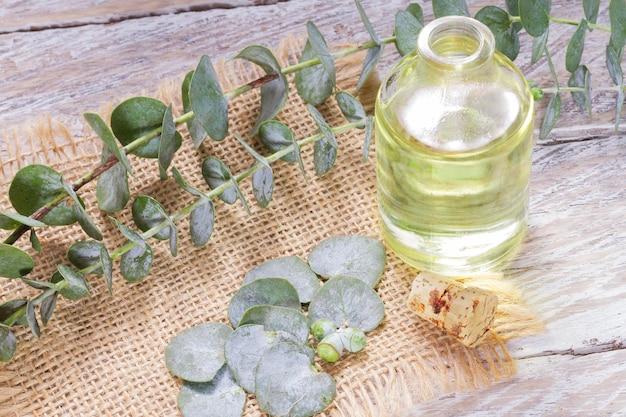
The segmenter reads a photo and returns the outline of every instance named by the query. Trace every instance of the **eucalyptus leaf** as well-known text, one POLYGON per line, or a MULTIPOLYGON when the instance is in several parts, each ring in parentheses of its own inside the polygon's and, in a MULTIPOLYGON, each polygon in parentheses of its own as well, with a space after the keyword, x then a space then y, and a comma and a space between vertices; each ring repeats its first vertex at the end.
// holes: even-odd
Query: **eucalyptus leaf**
POLYGON ((236 57, 252 62, 261 67, 268 75, 275 74, 279 77, 261 86, 261 105, 259 118, 253 127, 250 133, 255 134, 257 133, 261 123, 274 118, 281 110, 287 100, 289 87, 287 79, 282 72, 280 64, 271 51, 264 46, 256 45, 251 45, 242 50, 236 57))
POLYGON ((319 111, 312 105, 308 104, 307 107, 314 120, 318 126, 320 133, 324 135, 321 139, 317 140, 314 145, 314 164, 317 175, 324 175, 333 167, 336 159, 338 146, 336 139, 332 130, 328 125, 319 111))
POLYGON ((574 87, 583 88, 585 92, 573 92, 571 93, 574 100, 582 109, 590 114, 591 112, 591 96, 590 73, 585 65, 581 65, 572 73, 568 81, 568 87, 574 87))
POLYGON ((0 277, 9 278, 19 278, 24 276, 31 272, 34 267, 34 261, 28 253, 11 245, 0 243, 0 277))
POLYGON ((610 0, 609 7, 609 17, 611 28, 611 43, 616 50, 622 50, 626 42, 626 2, 623 0, 610 0))
POLYGON ((161 138, 159 145, 158 156, 160 177, 162 181, 168 178, 167 171, 174 157, 175 152, 179 147, 182 140, 179 133, 177 132, 173 117, 172 108, 171 103, 167 108, 163 120, 161 138))
MULTIPOLYGON (((225 356, 227 364, 238 384, 245 390, 250 393, 254 393, 256 390, 255 381, 256 369, 263 354, 273 345, 284 342, 291 342, 298 343, 294 336, 289 333, 280 331, 276 332, 267 332, 262 325, 249 324, 238 327, 231 335, 227 341, 225 347, 225 356)), ((309 356, 312 362, 314 352, 309 352, 309 356)), ((304 353, 306 348, 302 346, 304 353)))
POLYGON ((208 56, 203 55, 200 60, 193 74, 189 89, 189 95, 190 105, 199 123, 211 138, 216 141, 220 141, 224 139, 228 132, 228 102, 222 91, 214 69, 208 56))
POLYGON ((249 270, 245 276, 243 282, 244 285, 248 284, 255 280, 263 278, 283 278, 289 281, 297 291, 300 303, 309 303, 313 296, 320 286, 319 279, 306 262, 296 256, 285 256, 271 259, 249 270))
POLYGON ((38 339, 40 338, 41 334, 40 327, 35 314, 34 305, 31 301, 27 301, 27 306, 26 317, 28 326, 30 329, 32 334, 38 339))
MULTIPOLYGON (((61 196, 66 194, 63 185, 61 174, 48 166, 37 164, 30 164, 19 170, 16 174, 11 182, 8 195, 12 205, 18 213, 25 216, 29 216, 42 207, 61 196)), ((63 202, 54 208, 45 216, 41 220, 44 224, 60 226, 72 224, 76 222, 76 216, 73 207, 63 202)))
POLYGON ((354 235, 343 235, 328 238, 319 243, 308 255, 308 263, 313 271, 324 278, 328 278, 340 275, 349 276, 359 279, 372 288, 378 284, 384 271, 386 263, 386 254, 384 245, 378 240, 366 236, 354 235))
POLYGON ((122 255, 120 265, 120 271, 125 280, 132 282, 137 282, 143 279, 148 273, 152 265, 153 259, 153 252, 150 246, 144 242, 143 245, 136 245, 122 255))
POLYGON ((598 15, 600 0, 583 0, 582 2, 585 16, 589 23, 596 23, 598 15))
POLYGON ((338 91, 335 96, 338 105, 341 111, 344 116, 348 121, 353 123, 360 122, 366 119, 367 115, 363 106, 354 96, 349 93, 345 91, 338 91))
MULTIPOLYGON (((312 66, 306 67, 300 70, 296 73, 294 78, 297 92, 304 101, 309 104, 318 105, 326 101, 331 95, 335 85, 331 75, 330 75, 322 64, 318 64, 312 66)), ((307 40, 301 56, 299 62, 305 62, 318 58, 315 51, 311 45, 310 41, 307 40)))
POLYGON ((555 93, 552 97, 549 102, 540 128, 540 134, 539 136, 541 140, 545 139, 556 124, 560 116, 562 103, 560 93, 555 93))
POLYGON ((103 245, 100 250, 100 262, 102 266, 102 271, 109 294, 112 294, 113 288, 113 281, 112 260, 108 252, 103 245))
POLYGON ((622 86, 624 81, 623 76, 623 71, 621 65, 621 61, 619 55, 615 49, 611 45, 607 45, 606 50, 606 66, 613 82, 618 86, 622 86))
POLYGON ((3 362, 7 362, 11 360, 14 356, 17 350, 17 341, 15 337, 10 328, 4 325, 0 325, 0 360, 3 362))
MULTIPOLYGON (((67 253, 67 258, 73 265, 79 269, 84 269, 100 262, 102 249, 106 250, 105 246, 102 243, 94 241, 77 241, 70 246, 67 253)), ((91 272, 98 275, 103 273, 101 268, 98 268, 91 272)))
POLYGON ((74 201, 74 208, 77 220, 81 227, 89 237, 98 240, 102 240, 103 238, 102 232, 91 218, 83 206, 82 202, 76 193, 71 186, 63 181, 62 184, 65 191, 74 201))
POLYGON ((259 130, 258 135, 261 142, 270 152, 274 153, 293 145, 295 150, 281 157, 281 160, 290 163, 300 161, 301 164, 300 148, 295 140, 293 133, 290 128, 283 123, 275 120, 270 120, 261 124, 259 130))
POLYGON ((359 0, 355 0, 356 6, 362 21, 366 29, 372 40, 377 45, 368 49, 358 81, 355 92, 357 94, 365 83, 375 68, 383 52, 384 46, 381 42, 364 10, 358 1, 359 0))
POLYGON ((285 279, 271 277, 254 280, 240 288, 231 299, 228 309, 228 317, 230 322, 233 327, 238 327, 242 318, 248 309, 254 306, 262 305, 287 307, 292 309, 299 310, 301 306, 298 294, 293 285, 285 279))
MULTIPOLYGON (((122 164, 118 163, 101 174, 97 179, 96 196, 99 208, 104 211, 112 213, 122 210, 126 205, 130 199, 130 191, 128 182, 127 171, 122 164)), ((102 162, 105 162, 112 154, 107 148, 103 148, 102 153, 102 162)))
POLYGON ((105 148, 110 155, 114 155, 122 167, 124 168, 127 173, 132 174, 132 169, 125 153, 118 147, 116 139, 113 133, 99 115, 92 113, 85 113, 84 117, 94 131, 104 143, 103 152, 105 148))
POLYGON ((246 397, 244 390, 237 384, 227 366, 223 366, 216 375, 210 382, 194 382, 184 381, 178 396, 178 405, 181 412, 184 417, 240 417, 243 413, 246 397))
POLYGON ((212 380, 225 363, 224 346, 234 330, 225 324, 208 322, 199 324, 180 333, 171 340, 165 347, 165 363, 170 372, 182 379, 193 382, 207 382, 212 380))
MULTIPOLYGON (((132 206, 132 214, 134 222, 139 229, 145 232, 165 222, 170 220, 165 210, 159 202, 150 196, 144 195, 139 195, 134 199, 132 206)), ((166 226, 154 235, 154 237, 160 240, 165 240, 169 239, 171 231, 171 226, 166 226)))
MULTIPOLYGON (((112 112, 110 122, 113 133, 122 144, 126 146, 132 143, 137 139, 149 133, 161 128, 163 120, 167 107, 164 103, 156 99, 147 97, 134 97, 120 103, 112 112)), ((158 152, 160 140, 160 135, 156 135, 140 145, 136 146, 131 153, 144 158, 158 158, 158 152)))
POLYGON ((549 28, 543 34, 537 37, 533 38, 532 50, 531 55, 531 64, 534 64, 538 62, 546 51, 546 47, 549 35, 549 28))
POLYGON ((372 141, 374 130, 374 117, 369 115, 366 119, 364 138, 363 154, 362 158, 363 162, 367 161, 372 141))
POLYGON ((353 327, 368 332, 375 329, 382 321, 385 314, 383 302, 375 291, 363 281, 356 278, 345 276, 337 276, 327 281, 314 296, 309 306, 308 314, 309 322, 312 324, 321 319, 327 319, 333 321, 337 327, 353 327))
POLYGON ((58 297, 58 293, 54 292, 49 296, 42 301, 40 308, 40 313, 42 324, 46 327, 48 323, 53 314, 56 304, 58 297))
POLYGON ((21 278, 21 281, 30 286, 34 288, 39 290, 56 289, 56 285, 49 282, 40 281, 23 278, 21 278))
POLYGON ((269 204, 272 198, 274 186, 273 172, 271 168, 264 166, 254 172, 252 179, 253 193, 258 203, 261 208, 266 208, 269 204))
POLYGON ((568 72, 572 73, 578 69, 584 48, 584 43, 587 30, 587 21, 582 18, 575 32, 569 42, 566 51, 566 68, 568 72))
POLYGON ((213 232, 215 219, 214 208, 213 202, 210 200, 204 199, 203 203, 191 211, 189 220, 190 224, 190 233, 193 244, 198 247, 203 246, 208 242, 213 232))
POLYGON ((395 33, 395 45, 400 55, 404 56, 415 51, 417 43, 417 38, 419 33, 423 27, 423 22, 420 22, 414 14, 407 10, 401 10, 396 13, 395 18, 394 35, 395 33))
POLYGON ((30 227, 44 227, 45 223, 20 214, 7 211, 4 210, 0 210, 0 228, 8 230, 14 229, 21 224, 30 227))
POLYGON ((320 373, 312 365, 307 355, 301 352, 299 346, 286 342, 274 345, 265 352, 258 364, 255 383, 256 387, 256 396, 262 411, 273 416, 307 417, 321 412, 332 403, 336 394, 336 382, 328 373, 320 373))
MULTIPOLYGON (((195 116, 186 121, 188 131, 196 148, 199 148, 206 138, 207 134, 195 116)), ((188 113, 193 111, 189 97, 189 90, 194 71, 190 71, 185 76, 181 87, 182 91, 182 103, 184 112, 188 113)))
POLYGON ((139 234, 126 226, 111 216, 110 219, 118 228, 122 234, 132 242, 143 249, 147 245, 143 237, 139 234))
POLYGON ((39 253, 41 253, 41 243, 38 237, 35 229, 31 229, 30 232, 29 240, 33 249, 37 251, 39 253))
MULTIPOLYGON (((221 161, 214 157, 206 157, 202 163, 202 174, 205 181, 211 189, 215 189, 226 183, 230 183, 232 179, 232 175, 230 169, 221 161)), ((228 204, 232 204, 236 202, 238 197, 238 193, 234 185, 225 189, 219 196, 220 199, 228 204)))
POLYGON ((63 280, 67 282, 68 285, 61 289, 59 289, 59 293, 65 298, 71 300, 77 300, 89 296, 89 287, 83 275, 79 272, 66 265, 60 264, 57 266, 57 270, 52 277, 51 282, 58 283, 63 280))
MULTIPOLYGON (((0 322, 1 322, 8 326, 11 326, 15 323, 12 321, 7 322, 13 315, 25 307, 27 303, 27 299, 13 299, 0 304, 0 322)), ((0 327, 2 327, 1 323, 0 327)))
POLYGON ((519 53, 520 47, 519 37, 516 29, 510 19, 508 12, 496 6, 486 6, 476 13, 475 18, 489 27, 493 34, 496 42, 496 49, 500 51, 512 61, 516 59, 519 53))
POLYGON ((524 28, 530 36, 535 37, 541 36, 548 28, 549 24, 549 15, 551 7, 551 0, 524 0, 519 2, 519 15, 524 28))
POLYGON ((248 309, 241 318, 238 325, 254 324, 263 325, 267 331, 283 331, 292 334, 299 343, 305 343, 308 338, 309 332, 309 326, 306 316, 298 309, 280 306, 266 305, 256 305, 248 309))
POLYGON ((334 57, 329 50, 326 42, 323 36, 317 27, 313 22, 309 21, 306 23, 308 38, 310 44, 321 64, 328 76, 333 87, 334 88, 336 81, 335 66, 334 57))
POLYGON ((447 16, 469 16, 469 12, 468 7, 465 0, 432 0, 432 5, 434 13, 436 18, 447 16))

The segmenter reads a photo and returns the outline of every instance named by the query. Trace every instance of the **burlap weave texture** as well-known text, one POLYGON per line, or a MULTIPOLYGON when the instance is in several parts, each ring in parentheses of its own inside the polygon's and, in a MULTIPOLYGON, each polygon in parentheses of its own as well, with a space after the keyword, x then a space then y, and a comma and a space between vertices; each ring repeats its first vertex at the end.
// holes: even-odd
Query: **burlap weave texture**
MULTIPOLYGON (((179 223, 179 255, 171 257, 167 242, 151 241, 156 259, 149 277, 137 284, 125 283, 115 267, 113 296, 108 295, 102 278, 89 275, 92 297, 79 301, 59 300, 54 316, 38 341, 25 329, 18 331, 18 353, 11 363, 0 365, 0 416, 178 416, 176 397, 181 381, 170 374, 163 363, 164 346, 179 332, 204 321, 227 322, 227 302, 240 286, 245 272, 263 261, 285 255, 295 255, 305 259, 308 252, 325 237, 342 234, 362 234, 380 239, 376 203, 374 147, 367 162, 362 161, 363 131, 355 130, 338 135, 339 153, 335 168, 323 177, 317 177, 313 171, 312 145, 302 150, 307 175, 304 179, 297 166, 280 161, 273 165, 276 180, 274 197, 267 210, 254 206, 249 179, 241 185, 253 211, 249 216, 238 202, 233 207, 216 201, 216 231, 206 246, 198 249, 191 244, 186 219, 179 223)), ((348 356, 337 364, 322 366, 337 379, 338 396, 324 416, 399 416, 407 413, 411 406, 444 391, 480 388, 514 373, 514 365, 500 341, 493 338, 478 348, 467 349, 418 317, 405 306, 411 282, 417 273, 388 251, 388 266, 378 290, 386 306, 386 317, 381 327, 368 335, 368 345, 362 353, 348 356)), ((24 138, 10 132, 4 136, 14 142, 8 159, 1 161, 0 184, 4 196, 16 169, 28 162, 46 163, 61 172, 71 182, 99 163, 98 140, 91 131, 75 139, 57 122, 47 121, 31 130, 28 150, 18 143, 24 138)), ((254 164, 254 159, 231 135, 222 143, 208 141, 197 151, 184 131, 185 141, 173 162, 190 184, 206 190, 199 167, 203 158, 211 154, 225 161, 235 174, 254 164)), ((136 176, 130 181, 133 195, 148 194, 160 201, 169 213, 175 212, 194 200, 171 180, 159 181, 156 161, 130 157, 136 176)), ((59 263, 66 263, 65 253, 72 242, 88 239, 78 227, 44 229, 39 235, 44 249, 40 255, 33 252, 37 265, 30 278, 47 280, 59 263)), ((501 339, 516 336, 535 323, 516 292, 498 277, 490 277, 482 286, 497 288, 502 302, 495 328, 501 339)), ((247 134, 258 115, 258 92, 251 92, 230 102, 230 133, 247 134)), ((317 128, 292 86, 289 102, 278 118, 292 128, 298 140, 315 133, 317 128)), ((262 75, 257 69, 235 60, 216 65, 225 92, 262 75)), ((95 184, 90 184, 80 192, 105 235, 104 242, 111 252, 126 242, 106 216, 95 208, 95 184)), ((363 55, 338 61, 339 87, 353 93, 363 55)), ((0 301, 36 294, 17 281, 0 280, 0 301)), ((302 44, 289 38, 276 53, 284 64, 296 62, 302 44)), ((166 85, 158 95, 165 101, 173 101, 178 115, 182 114, 176 81, 166 85)), ((319 107, 332 127, 346 122, 332 101, 319 107)), ((253 399, 246 404, 245 416, 262 415, 253 399)), ((114 216, 127 225, 133 225, 128 210, 114 216)), ((362 100, 371 105, 374 86, 370 86, 362 100)), ((0 202, 2 210, 8 208, 7 197, 0 202)), ((256 138, 249 142, 263 152, 256 138)), ((27 238, 17 245, 27 249, 27 238)), ((105 116, 111 108, 102 108, 105 116)))

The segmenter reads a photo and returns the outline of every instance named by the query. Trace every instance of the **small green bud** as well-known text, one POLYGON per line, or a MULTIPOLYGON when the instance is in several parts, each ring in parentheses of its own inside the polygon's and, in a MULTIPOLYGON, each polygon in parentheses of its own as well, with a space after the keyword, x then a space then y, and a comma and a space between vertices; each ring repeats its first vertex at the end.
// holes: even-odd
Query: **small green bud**
POLYGON ((342 328, 337 331, 341 338, 343 347, 349 352, 354 353, 361 351, 366 345, 366 337, 363 331, 359 329, 350 327, 346 328, 342 328))
POLYGON ((342 337, 337 333, 331 333, 322 339, 322 341, 318 344, 317 351, 320 358, 327 362, 336 362, 341 356, 343 352, 344 346, 343 348, 342 337))
POLYGON ((335 332, 337 330, 337 326, 331 321, 327 319, 318 319, 311 327, 311 332, 314 338, 318 341, 320 341, 330 334, 335 332))

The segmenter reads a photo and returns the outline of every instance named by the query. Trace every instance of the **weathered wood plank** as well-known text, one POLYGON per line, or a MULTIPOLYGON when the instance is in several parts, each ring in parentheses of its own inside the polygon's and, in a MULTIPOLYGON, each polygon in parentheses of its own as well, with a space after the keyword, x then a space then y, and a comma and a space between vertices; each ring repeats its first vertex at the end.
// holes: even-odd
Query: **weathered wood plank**
POLYGON ((479 391, 467 393, 451 393, 421 404, 407 411, 404 417, 430 416, 435 417, 477 417, 508 416, 541 417, 562 416, 572 417, 576 416, 589 417, 623 416, 626 409, 626 386, 623 381, 626 370, 626 350, 618 350, 599 354, 579 356, 565 355, 557 355, 528 359, 519 362, 517 376, 512 379, 479 391))
POLYGON ((0 33, 22 32, 60 28, 82 25, 107 23, 150 16, 193 11, 207 10, 215 8, 230 8, 272 4, 282 0, 138 0, 130 2, 121 0, 108 0, 104 1, 84 0, 70 2, 57 0, 42 2, 32 1, 23 1, 3 2, 0 6, 0 33))

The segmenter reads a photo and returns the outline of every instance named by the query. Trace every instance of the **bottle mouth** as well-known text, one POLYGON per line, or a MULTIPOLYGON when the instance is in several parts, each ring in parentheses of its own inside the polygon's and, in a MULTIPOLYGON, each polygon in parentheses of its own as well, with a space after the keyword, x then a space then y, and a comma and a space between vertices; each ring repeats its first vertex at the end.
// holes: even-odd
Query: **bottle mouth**
POLYGON ((473 68, 481 65, 492 57, 495 49, 495 39, 490 29, 479 21, 472 18, 461 16, 450 16, 437 19, 424 27, 418 37, 417 47, 419 52, 428 60, 435 65, 443 69, 456 70, 473 68))

